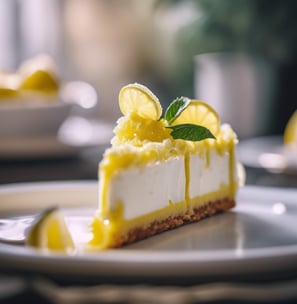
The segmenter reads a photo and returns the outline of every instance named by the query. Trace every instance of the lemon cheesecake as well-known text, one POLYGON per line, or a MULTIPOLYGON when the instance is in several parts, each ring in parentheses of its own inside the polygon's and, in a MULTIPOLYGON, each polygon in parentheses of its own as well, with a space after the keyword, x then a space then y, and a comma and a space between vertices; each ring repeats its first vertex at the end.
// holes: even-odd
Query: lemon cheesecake
POLYGON ((178 98, 172 102, 163 115, 159 99, 146 87, 137 83, 128 85, 122 88, 119 94, 119 105, 123 115, 118 121, 114 131, 115 135, 111 142, 111 147, 106 150, 99 165, 99 205, 91 225, 92 231, 91 247, 103 249, 120 247, 143 239, 164 231, 197 221, 220 212, 226 211, 235 206, 236 194, 239 182, 237 174, 235 149, 237 142, 237 136, 230 126, 226 124, 221 125, 219 116, 214 109, 205 102, 182 97, 178 98))

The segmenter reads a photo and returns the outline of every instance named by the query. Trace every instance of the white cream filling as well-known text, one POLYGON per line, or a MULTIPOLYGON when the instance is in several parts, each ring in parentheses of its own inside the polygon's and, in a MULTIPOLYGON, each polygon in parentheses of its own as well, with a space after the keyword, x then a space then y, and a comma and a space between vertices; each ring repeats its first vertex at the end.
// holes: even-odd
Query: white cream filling
POLYGON ((179 157, 160 163, 141 168, 133 168, 126 171, 123 171, 116 175, 110 184, 109 197, 110 208, 114 210, 118 202, 122 203, 124 207, 124 218, 129 219, 148 213, 166 206, 171 202, 178 202, 184 200, 185 185, 184 164, 184 157, 179 157))
MULTIPOLYGON (((182 202, 185 198, 185 186, 186 182, 184 157, 178 157, 162 162, 161 162, 141 168, 132 168, 117 174, 111 181, 107 200, 109 204, 108 209, 114 210, 119 202, 123 203, 124 218, 129 219, 146 214, 164 207, 171 203, 182 202)), ((209 164, 207 164, 205 158, 201 158, 196 154, 190 156, 190 179, 189 190, 190 198, 209 193, 218 190, 222 184, 229 185, 229 159, 230 155, 227 151, 223 156, 214 151, 210 155, 209 164)))
POLYGON ((202 195, 212 192, 217 191, 221 185, 229 185, 229 153, 227 152, 221 155, 214 151, 211 151, 209 158, 210 160, 208 165, 205 158, 201 158, 196 154, 190 155, 190 179, 189 194, 190 198, 196 197, 202 195))

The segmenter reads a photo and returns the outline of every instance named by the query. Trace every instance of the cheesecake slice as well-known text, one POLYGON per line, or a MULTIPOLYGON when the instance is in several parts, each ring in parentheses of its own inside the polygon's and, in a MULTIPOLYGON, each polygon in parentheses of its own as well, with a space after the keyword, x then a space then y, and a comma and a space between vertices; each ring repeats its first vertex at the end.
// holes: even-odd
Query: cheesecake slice
POLYGON ((228 124, 221 125, 218 115, 209 105, 201 101, 193 100, 183 97, 177 99, 169 106, 163 118, 160 104, 156 96, 147 88, 138 84, 132 84, 124 87, 120 92, 119 97, 120 109, 124 115, 118 121, 114 131, 115 135, 110 148, 106 150, 99 165, 99 205, 92 223, 92 238, 89 244, 95 248, 103 249, 120 247, 152 236, 164 231, 181 226, 188 223, 195 222, 218 213, 226 211, 235 206, 237 187, 238 189, 237 163, 235 149, 237 142, 237 136, 228 124))

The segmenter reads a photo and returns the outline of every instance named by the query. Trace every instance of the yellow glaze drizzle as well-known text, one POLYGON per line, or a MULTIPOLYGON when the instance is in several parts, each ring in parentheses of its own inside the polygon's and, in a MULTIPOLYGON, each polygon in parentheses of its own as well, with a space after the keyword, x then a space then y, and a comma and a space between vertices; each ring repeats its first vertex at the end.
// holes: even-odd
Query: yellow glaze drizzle
POLYGON ((236 167, 235 169, 236 164, 235 155, 235 147, 234 145, 230 145, 229 150, 229 156, 230 154, 229 161, 229 177, 230 187, 230 191, 233 197, 234 197, 238 186, 237 183, 237 181, 235 181, 236 167))
POLYGON ((185 202, 186 202, 188 206, 190 198, 190 179, 190 157, 189 153, 186 153, 185 156, 184 160, 185 176, 185 194, 184 199, 185 197, 185 202))
POLYGON ((210 164, 210 150, 209 149, 205 151, 205 167, 206 169, 209 168, 210 164))

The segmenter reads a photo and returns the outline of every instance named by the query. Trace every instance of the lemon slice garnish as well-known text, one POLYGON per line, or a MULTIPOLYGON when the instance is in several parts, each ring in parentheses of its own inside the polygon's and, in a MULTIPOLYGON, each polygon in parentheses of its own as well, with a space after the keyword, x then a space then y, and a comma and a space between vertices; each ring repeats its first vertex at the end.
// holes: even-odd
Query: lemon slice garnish
POLYGON ((145 86, 137 83, 133 83, 123 87, 120 91, 119 96, 119 106, 121 111, 124 116, 133 112, 138 114, 141 117, 147 119, 158 120, 162 113, 162 108, 158 98, 145 86))
POLYGON ((31 246, 36 247, 43 250, 52 251, 57 251, 61 252, 70 253, 74 251, 75 247, 74 243, 66 225, 65 220, 55 207, 47 209, 38 216, 28 230, 26 234, 26 243, 31 246))
POLYGON ((208 104, 202 101, 198 100, 191 100, 190 104, 186 107, 183 111, 172 123, 172 125, 185 124, 194 124, 203 126, 210 130, 212 134, 217 135, 219 131, 220 127, 220 119, 218 113, 208 104))
POLYGON ((290 118, 285 128, 284 135, 284 144, 286 145, 290 145, 297 144, 297 110, 295 110, 295 111, 290 118))

